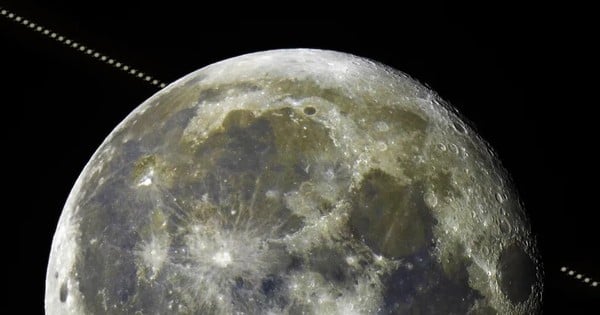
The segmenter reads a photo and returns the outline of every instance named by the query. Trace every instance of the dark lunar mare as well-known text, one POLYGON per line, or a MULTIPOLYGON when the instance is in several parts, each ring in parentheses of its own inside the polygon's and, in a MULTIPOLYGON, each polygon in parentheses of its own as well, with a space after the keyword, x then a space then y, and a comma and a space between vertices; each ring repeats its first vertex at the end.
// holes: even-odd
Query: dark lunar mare
POLYGON ((467 270, 468 262, 462 263, 457 273, 451 277, 444 273, 443 269, 432 255, 431 248, 424 248, 409 256, 404 258, 404 262, 401 266, 385 279, 384 304, 385 314, 466 314, 478 299, 484 298, 480 293, 469 286, 467 270), (409 268, 405 264, 409 264, 413 267, 409 268))

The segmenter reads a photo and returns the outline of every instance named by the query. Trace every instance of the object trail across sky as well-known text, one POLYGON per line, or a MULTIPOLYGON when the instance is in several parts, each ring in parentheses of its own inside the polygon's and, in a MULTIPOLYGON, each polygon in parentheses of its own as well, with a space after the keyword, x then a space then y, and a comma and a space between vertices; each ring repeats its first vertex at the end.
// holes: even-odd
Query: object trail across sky
POLYGON ((565 266, 564 266, 560 268, 560 271, 568 275, 573 277, 574 279, 579 280, 585 283, 590 285, 592 287, 598 287, 598 282, 576 271, 565 266))
POLYGON ((161 88, 165 88, 166 84, 159 80, 147 74, 102 53, 55 32, 49 28, 42 26, 11 11, 0 6, 0 15, 25 27, 34 32, 39 33, 67 46, 79 52, 110 66, 123 71, 131 75, 152 85, 161 88))
MULTIPOLYGON (((131 75, 158 88, 163 88, 167 85, 156 78, 115 59, 108 56, 96 50, 86 46, 33 21, 15 13, 1 6, 0 7, 0 15, 34 32, 45 36, 69 47, 78 52, 86 55, 101 62, 131 75)), ((559 269, 563 273, 590 286, 595 288, 599 287, 598 282, 580 273, 565 266, 559 269)))

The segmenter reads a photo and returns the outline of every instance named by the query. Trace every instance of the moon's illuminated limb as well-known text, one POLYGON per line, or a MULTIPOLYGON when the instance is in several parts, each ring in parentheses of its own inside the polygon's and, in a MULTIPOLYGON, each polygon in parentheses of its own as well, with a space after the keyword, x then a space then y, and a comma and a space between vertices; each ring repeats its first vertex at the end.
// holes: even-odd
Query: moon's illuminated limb
POLYGON ((404 74, 365 59, 337 52, 313 50, 280 50, 242 56, 208 66, 173 83, 140 106, 113 131, 87 165, 67 201, 53 244, 47 277, 46 308, 48 314, 91 313, 235 313, 314 314, 479 313, 528 314, 539 308, 541 285, 536 249, 517 197, 507 175, 487 145, 438 96, 404 74))

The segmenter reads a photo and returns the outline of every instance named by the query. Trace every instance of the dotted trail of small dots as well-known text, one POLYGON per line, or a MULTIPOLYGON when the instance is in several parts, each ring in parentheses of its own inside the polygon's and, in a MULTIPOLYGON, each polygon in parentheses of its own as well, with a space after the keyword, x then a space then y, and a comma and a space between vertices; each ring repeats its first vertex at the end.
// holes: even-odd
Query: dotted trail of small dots
MULTIPOLYGON (((15 22, 19 23, 28 28, 49 37, 74 49, 80 52, 90 56, 107 64, 115 67, 149 83, 160 88, 164 88, 166 85, 158 80, 142 72, 94 50, 54 32, 51 30, 26 19, 7 10, 1 7, 0 8, 0 14, 15 22)), ((590 277, 586 277, 582 274, 563 266, 560 270, 562 272, 593 287, 598 287, 598 282, 591 279, 590 277)))
POLYGON ((68 46, 79 52, 87 55, 100 61, 123 71, 155 86, 162 88, 166 87, 166 84, 140 71, 105 55, 57 33, 49 29, 35 23, 1 7, 0 8, 0 15, 1 15, 9 19, 26 27, 31 30, 44 35, 58 42, 68 46))
POLYGON ((598 287, 598 285, 599 285, 597 281, 593 281, 590 277, 587 277, 582 274, 575 271, 565 266, 564 266, 560 268, 560 271, 568 275, 569 276, 573 277, 577 280, 581 281, 593 287, 598 287))

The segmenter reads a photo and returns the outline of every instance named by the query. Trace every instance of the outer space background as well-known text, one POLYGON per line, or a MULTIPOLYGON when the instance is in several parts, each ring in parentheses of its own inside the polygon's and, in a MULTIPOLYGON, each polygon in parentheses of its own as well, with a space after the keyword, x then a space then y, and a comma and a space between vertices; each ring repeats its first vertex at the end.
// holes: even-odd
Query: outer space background
MULTIPOLYGON (((594 38, 584 9, 520 5, 482 6, 441 4, 419 5, 400 4, 395 8, 366 3, 359 7, 325 8, 322 4, 296 3, 259 7, 253 4, 242 8, 230 3, 218 8, 206 5, 148 4, 143 1, 82 3, 73 1, 29 1, 2 1, 1 6, 155 77, 166 83, 213 62, 246 53, 277 48, 319 48, 343 51, 376 60, 402 71, 426 84, 455 106, 496 150, 502 162, 511 174, 529 213, 544 264, 545 276, 543 309, 546 314, 585 314, 597 312, 600 305, 600 287, 595 288, 560 271, 563 265, 596 281, 600 280, 598 201, 597 117, 592 113, 597 104, 597 59, 591 46, 594 38)), ((4 271, 9 277, 7 288, 10 297, 2 308, 24 314, 42 314, 46 267, 53 234, 62 208, 72 186, 88 159, 106 136, 127 114, 155 92, 157 88, 4 18, 0 18, 0 86, 3 115, 3 151, 4 205, 2 209, 6 248, 2 257, 12 266, 4 271)))

